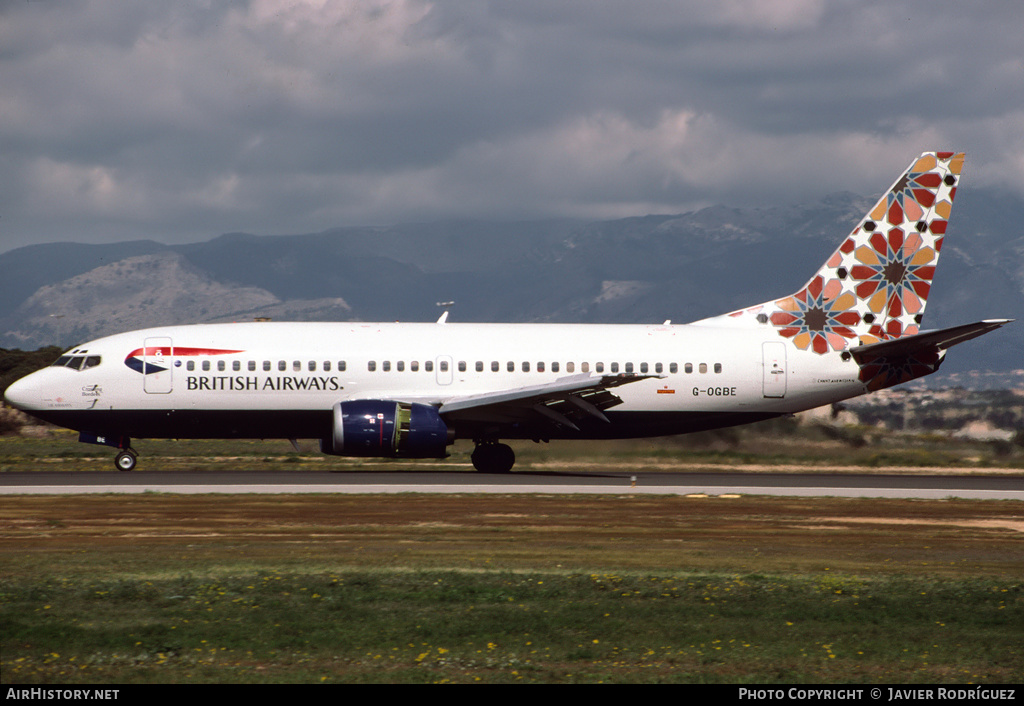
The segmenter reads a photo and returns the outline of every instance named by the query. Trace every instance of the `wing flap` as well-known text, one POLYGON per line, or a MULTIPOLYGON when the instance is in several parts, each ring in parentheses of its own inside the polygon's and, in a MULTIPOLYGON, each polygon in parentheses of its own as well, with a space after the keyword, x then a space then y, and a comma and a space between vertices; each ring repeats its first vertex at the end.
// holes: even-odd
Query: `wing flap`
POLYGON ((610 391, 617 387, 650 378, 658 378, 664 376, 639 374, 600 375, 581 374, 560 378, 550 383, 498 392, 453 398, 442 403, 438 410, 442 417, 448 420, 494 423, 543 420, 577 430, 579 420, 589 417, 608 422, 602 410, 621 404, 622 399, 610 391))

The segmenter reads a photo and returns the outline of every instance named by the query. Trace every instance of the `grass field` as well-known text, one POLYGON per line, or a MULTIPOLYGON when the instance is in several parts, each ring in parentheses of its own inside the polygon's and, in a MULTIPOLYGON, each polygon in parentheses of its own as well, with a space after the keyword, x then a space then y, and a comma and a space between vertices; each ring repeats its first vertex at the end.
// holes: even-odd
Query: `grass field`
POLYGON ((277 682, 942 682, 1019 682, 1024 680, 1024 509, 1019 502, 625 496, 473 496, 403 495, 188 496, 186 495, 8 496, 0 509, 0 668, 4 683, 277 682))

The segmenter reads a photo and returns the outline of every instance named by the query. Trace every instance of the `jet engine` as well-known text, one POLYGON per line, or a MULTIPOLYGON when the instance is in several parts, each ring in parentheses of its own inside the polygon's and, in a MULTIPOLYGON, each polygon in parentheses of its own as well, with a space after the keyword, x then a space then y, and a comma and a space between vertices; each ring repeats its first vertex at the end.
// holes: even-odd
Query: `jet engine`
POLYGON ((321 440, 321 451, 326 454, 342 456, 428 458, 443 458, 447 456, 446 447, 452 441, 447 427, 435 408, 429 405, 381 400, 358 400, 336 403, 333 407, 332 435, 321 440))

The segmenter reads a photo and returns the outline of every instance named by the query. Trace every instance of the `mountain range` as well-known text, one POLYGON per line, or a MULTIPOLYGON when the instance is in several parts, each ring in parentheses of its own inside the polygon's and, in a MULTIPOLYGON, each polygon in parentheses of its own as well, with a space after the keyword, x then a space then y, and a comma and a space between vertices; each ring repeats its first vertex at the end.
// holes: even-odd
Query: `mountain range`
MULTIPOLYGON (((559 219, 523 222, 455 221, 375 227, 349 227, 302 235, 225 234, 205 242, 176 245, 139 241, 100 245, 51 242, 0 253, 0 347, 34 348, 55 343, 65 347, 106 334, 157 325, 271 318, 278 320, 432 321, 448 308, 451 321, 660 323, 693 321, 789 294, 801 288, 873 203, 874 199, 842 192, 809 204, 762 209, 715 206, 688 213, 589 222, 559 219)), ((1024 209, 1022 197, 981 189, 960 190, 927 309, 925 328, 936 328, 988 318, 1024 318, 1024 237, 1017 220, 1024 209)), ((1023 321, 952 353, 943 371, 1024 369, 1024 325, 1023 321)))

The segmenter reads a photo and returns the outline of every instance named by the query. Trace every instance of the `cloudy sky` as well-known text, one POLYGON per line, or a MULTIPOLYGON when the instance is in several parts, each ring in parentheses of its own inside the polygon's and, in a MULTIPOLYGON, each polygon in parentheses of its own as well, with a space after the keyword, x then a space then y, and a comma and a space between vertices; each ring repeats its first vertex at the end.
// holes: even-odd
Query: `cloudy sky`
POLYGON ((341 226, 456 218, 612 217, 685 211, 715 202, 733 205, 805 202, 832 191, 878 194, 921 150, 966 149, 971 183, 1024 190, 1024 2, 945 0, 627 0, 256 0, 173 2, 150 0, 0 0, 0 250, 43 241, 109 242, 143 237, 169 243, 206 239, 224 232, 301 233, 341 226))

